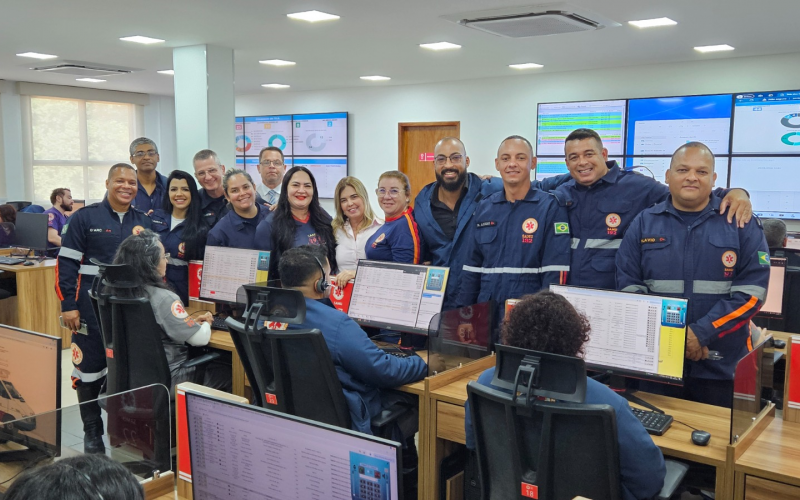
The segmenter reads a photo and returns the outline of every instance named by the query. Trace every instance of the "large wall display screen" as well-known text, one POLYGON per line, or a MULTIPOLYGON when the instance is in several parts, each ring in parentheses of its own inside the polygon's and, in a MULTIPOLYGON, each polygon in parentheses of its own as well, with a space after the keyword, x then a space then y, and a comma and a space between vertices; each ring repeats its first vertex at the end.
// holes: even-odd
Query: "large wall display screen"
POLYGON ((758 92, 735 95, 734 108, 733 153, 778 154, 800 154, 800 90, 789 92, 758 92))
POLYGON ((538 108, 538 119, 536 152, 538 156, 545 156, 564 155, 564 142, 569 133, 578 128, 587 128, 595 130, 600 136, 610 155, 623 155, 626 100, 615 100, 613 101, 596 101, 540 104, 538 108))
POLYGON ((730 185, 745 188, 749 193, 752 203, 754 213, 763 218, 800 219, 800 157, 732 157, 731 164, 730 185))

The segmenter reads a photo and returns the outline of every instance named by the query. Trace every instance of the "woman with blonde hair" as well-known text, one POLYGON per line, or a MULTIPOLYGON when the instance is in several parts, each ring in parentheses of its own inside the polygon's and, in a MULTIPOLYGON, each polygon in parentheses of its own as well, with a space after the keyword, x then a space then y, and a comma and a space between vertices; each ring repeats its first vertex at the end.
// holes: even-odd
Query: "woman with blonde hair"
POLYGON ((341 179, 335 188, 334 199, 336 203, 336 214, 332 222, 333 231, 336 242, 336 261, 339 267, 339 272, 335 280, 338 287, 345 287, 348 281, 354 278, 358 260, 366 258, 365 248, 367 241, 383 224, 383 220, 375 216, 370 204, 366 188, 360 180, 350 175, 341 179))

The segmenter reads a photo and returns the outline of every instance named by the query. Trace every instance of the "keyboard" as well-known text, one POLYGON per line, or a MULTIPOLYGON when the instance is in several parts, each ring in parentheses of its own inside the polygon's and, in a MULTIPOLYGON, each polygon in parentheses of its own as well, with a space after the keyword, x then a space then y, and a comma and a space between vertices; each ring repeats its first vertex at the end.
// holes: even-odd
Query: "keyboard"
POLYGON ((381 348, 385 353, 399 358, 407 358, 412 357, 416 355, 414 351, 410 349, 404 350, 399 348, 389 347, 381 348))
POLYGON ((229 327, 226 325, 225 320, 226 318, 215 316, 214 315, 213 320, 213 321, 211 325, 212 330, 218 330, 229 331, 229 327))
POLYGON ((25 258, 23 258, 1 257, 0 258, 0 264, 5 265, 16 265, 21 264, 25 262, 25 258))
POLYGON ((646 429, 649 434, 661 436, 669 429, 673 420, 673 416, 635 408, 631 408, 633 413, 646 429))

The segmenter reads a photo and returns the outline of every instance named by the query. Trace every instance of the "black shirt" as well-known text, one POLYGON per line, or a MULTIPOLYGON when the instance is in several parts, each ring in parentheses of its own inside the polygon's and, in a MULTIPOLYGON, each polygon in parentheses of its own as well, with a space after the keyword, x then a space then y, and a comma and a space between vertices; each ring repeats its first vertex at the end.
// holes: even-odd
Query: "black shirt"
POLYGON ((449 241, 453 239, 457 228, 460 206, 468 191, 467 183, 465 182, 463 186, 458 200, 453 210, 452 210, 444 203, 439 200, 439 190, 441 186, 437 183, 431 198, 431 211, 432 215, 446 236, 449 241))

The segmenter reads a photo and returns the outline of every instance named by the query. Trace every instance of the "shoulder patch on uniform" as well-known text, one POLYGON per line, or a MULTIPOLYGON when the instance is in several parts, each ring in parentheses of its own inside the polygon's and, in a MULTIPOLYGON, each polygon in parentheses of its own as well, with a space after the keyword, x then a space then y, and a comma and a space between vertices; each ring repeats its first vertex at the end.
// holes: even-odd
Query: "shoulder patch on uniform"
POLYGON ((558 223, 554 223, 555 230, 555 234, 569 234, 569 224, 564 222, 556 222, 558 223))
POLYGON ((188 314, 180 300, 175 300, 171 306, 171 311, 173 315, 177 318, 182 319, 187 318, 188 314))
POLYGON ((760 265, 765 266, 769 266, 770 264, 770 260, 769 253, 760 251, 758 253, 758 261, 760 265))

